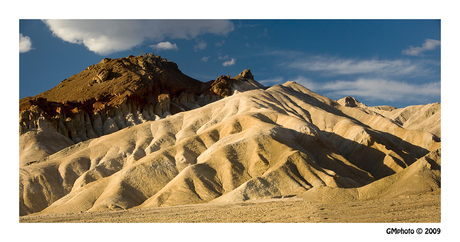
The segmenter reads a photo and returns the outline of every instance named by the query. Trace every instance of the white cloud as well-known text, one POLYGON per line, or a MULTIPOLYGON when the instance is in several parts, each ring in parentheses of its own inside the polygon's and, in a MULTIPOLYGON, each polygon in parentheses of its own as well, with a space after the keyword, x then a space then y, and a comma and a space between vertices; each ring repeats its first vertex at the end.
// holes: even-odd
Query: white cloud
POLYGON ((197 40, 197 44, 194 47, 194 51, 202 50, 206 48, 207 44, 204 40, 197 40))
POLYGON ((159 50, 178 50, 178 48, 176 44, 171 44, 171 43, 167 41, 168 42, 161 42, 155 45, 150 45, 151 48, 161 51, 159 50))
POLYGON ((260 80, 258 82, 265 86, 270 86, 278 84, 280 84, 284 83, 284 78, 282 77, 275 77, 271 78, 262 80, 260 80))
POLYGON ((219 55, 218 59, 220 60, 224 60, 229 58, 228 55, 222 56, 219 55))
POLYGON ((223 46, 224 42, 225 44, 225 40, 220 41, 222 42, 216 42, 215 45, 216 47, 220 47, 223 46))
POLYGON ((428 98, 439 97, 441 94, 440 82, 433 82, 422 84, 416 84, 383 79, 371 79, 361 78, 351 81, 344 81, 340 80, 321 83, 312 81, 306 78, 297 80, 298 83, 316 92, 321 92, 326 96, 332 98, 341 98, 347 96, 351 96, 363 98, 369 100, 381 100, 394 102, 399 101, 426 101, 428 98))
POLYGON ((20 53, 24 53, 30 51, 32 48, 32 43, 30 37, 26 36, 23 36, 21 32, 19 35, 19 51, 20 53))
POLYGON ((288 64, 289 67, 306 71, 310 71, 321 72, 327 75, 342 75, 365 74, 370 74, 384 76, 398 76, 402 75, 407 76, 420 76, 430 74, 431 69, 427 67, 427 62, 415 62, 408 60, 386 60, 370 59, 366 60, 354 59, 348 59, 320 56, 314 56, 306 59, 298 59, 288 64))
MULTIPOLYGON (((303 76, 299 76, 292 79, 288 79, 288 81, 294 81, 311 90, 327 97, 334 99, 339 99, 348 96, 353 96, 361 100, 375 100, 387 102, 395 102, 408 101, 425 102, 429 99, 439 97, 441 94, 440 82, 433 82, 422 84, 409 83, 383 79, 372 79, 360 78, 348 81, 339 80, 327 82, 318 82, 303 76)), ((282 84, 287 81, 282 77, 274 77, 269 79, 262 80, 258 81, 265 86, 271 86, 277 84, 282 84)))
POLYGON ((230 59, 232 60, 226 61, 221 65, 226 66, 231 66, 235 64, 236 63, 236 59, 232 58, 230 59))
POLYGON ((204 62, 207 62, 210 57, 211 56, 205 56, 207 57, 203 57, 200 59, 204 62))
POLYGON ((294 81, 311 90, 332 99, 339 99, 348 96, 353 96, 361 100, 377 100, 387 102, 397 102, 414 101, 424 103, 433 98, 440 97, 441 91, 440 82, 433 82, 422 84, 416 84, 384 79, 377 79, 359 78, 355 80, 347 80, 349 81, 340 80, 325 82, 319 82, 303 76, 299 76, 292 79, 286 79, 282 77, 275 77, 258 81, 265 86, 271 86, 277 84, 282 84, 288 81, 294 81))
POLYGON ((421 47, 417 47, 409 46, 409 48, 402 51, 402 54, 407 55, 413 56, 417 56, 422 57, 423 55, 424 57, 423 52, 436 49, 439 45, 440 47, 440 41, 438 40, 430 39, 426 39, 424 44, 421 47))
POLYGON ((298 77, 290 81, 293 81, 300 84, 305 87, 313 91, 317 90, 321 88, 320 84, 319 84, 308 78, 300 76, 298 76, 298 77))
POLYGON ((91 51, 103 55, 130 49, 135 46, 139 45, 149 39, 157 41, 161 41, 168 37, 172 39, 193 39, 202 34, 209 33, 219 35, 225 35, 234 30, 234 25, 230 21, 224 20, 43 20, 47 25, 54 35, 68 42, 78 44, 83 44, 91 51))

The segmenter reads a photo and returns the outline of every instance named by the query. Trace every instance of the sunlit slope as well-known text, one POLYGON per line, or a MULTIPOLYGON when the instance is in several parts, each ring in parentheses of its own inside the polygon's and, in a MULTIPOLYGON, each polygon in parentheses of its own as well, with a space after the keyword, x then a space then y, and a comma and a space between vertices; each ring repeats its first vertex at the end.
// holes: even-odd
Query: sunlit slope
POLYGON ((149 207, 211 202, 240 201, 285 195, 300 195, 314 187, 353 188, 361 187, 402 170, 430 152, 440 147, 440 140, 431 133, 405 129, 388 118, 357 108, 343 106, 336 102, 313 92, 293 81, 264 90, 260 89, 236 94, 194 110, 179 113, 157 121, 150 121, 68 147, 42 160, 20 168, 20 215, 38 212, 47 213, 63 213, 139 207, 149 207))

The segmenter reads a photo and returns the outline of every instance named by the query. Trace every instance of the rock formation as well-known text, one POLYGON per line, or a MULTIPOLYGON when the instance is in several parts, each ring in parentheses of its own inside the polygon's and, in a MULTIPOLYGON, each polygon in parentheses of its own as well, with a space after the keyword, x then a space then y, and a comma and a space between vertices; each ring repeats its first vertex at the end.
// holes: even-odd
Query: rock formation
POLYGON ((265 87, 254 81, 249 68, 233 78, 221 76, 215 80, 204 83, 187 76, 180 71, 175 63, 149 53, 142 56, 113 59, 105 58, 99 63, 89 67, 80 73, 62 81, 58 86, 34 97, 25 98, 20 100, 19 130, 21 135, 30 130, 45 129, 55 130, 60 134, 76 143, 109 134, 122 129, 149 121, 157 120, 179 112, 195 109, 230 95, 237 91, 243 91, 265 87))
POLYGON ((235 77, 221 76, 213 81, 203 83, 182 74, 174 63, 151 55, 112 60, 107 59, 64 81, 57 87, 35 97, 21 100, 20 119, 21 146, 23 151, 33 144, 41 144, 40 133, 48 130, 51 139, 76 143, 65 148, 50 143, 46 152, 27 161, 24 157, 20 171, 19 198, 20 216, 35 213, 48 214, 168 206, 198 203, 240 201, 286 196, 297 196, 313 200, 338 194, 349 200, 426 192, 440 188, 440 136, 437 132, 440 114, 440 104, 423 105, 400 109, 369 107, 350 97, 338 102, 322 96, 294 82, 266 88, 256 82, 248 69, 235 77), (92 83, 96 74, 103 69, 109 71, 106 80, 100 83, 92 83))

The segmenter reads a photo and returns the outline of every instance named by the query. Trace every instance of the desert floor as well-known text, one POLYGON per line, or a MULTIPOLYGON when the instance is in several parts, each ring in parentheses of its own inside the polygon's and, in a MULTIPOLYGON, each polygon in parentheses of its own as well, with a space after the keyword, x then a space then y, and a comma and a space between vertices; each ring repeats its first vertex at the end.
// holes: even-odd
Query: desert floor
POLYGON ((339 203, 316 203, 308 202, 296 197, 286 198, 277 198, 236 203, 213 203, 165 207, 96 212, 85 212, 69 214, 45 215, 32 215, 20 217, 20 223, 299 223, 339 223, 343 222, 356 223, 397 223, 406 222, 441 223, 441 206, 440 191, 421 195, 404 196, 392 199, 380 199, 339 203))

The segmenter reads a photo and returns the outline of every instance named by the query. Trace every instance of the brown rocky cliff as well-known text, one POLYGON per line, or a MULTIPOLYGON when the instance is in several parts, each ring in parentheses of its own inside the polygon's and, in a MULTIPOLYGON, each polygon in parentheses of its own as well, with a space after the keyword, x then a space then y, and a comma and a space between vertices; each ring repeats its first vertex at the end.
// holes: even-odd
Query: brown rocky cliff
POLYGON ((249 69, 245 70, 234 78, 227 76, 222 76, 214 80, 204 83, 183 74, 175 63, 152 54, 147 54, 142 56, 129 56, 125 58, 114 59, 104 58, 100 63, 90 66, 81 72, 64 80, 57 86, 33 97, 24 98, 20 100, 20 110, 19 124, 20 134, 37 129, 52 129, 69 138, 76 143, 117 131, 124 128, 149 121, 160 119, 172 114, 197 108, 233 94, 235 90, 242 91, 265 87, 255 81, 249 69))

